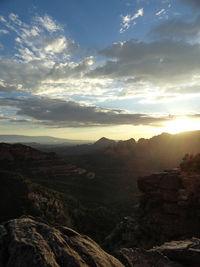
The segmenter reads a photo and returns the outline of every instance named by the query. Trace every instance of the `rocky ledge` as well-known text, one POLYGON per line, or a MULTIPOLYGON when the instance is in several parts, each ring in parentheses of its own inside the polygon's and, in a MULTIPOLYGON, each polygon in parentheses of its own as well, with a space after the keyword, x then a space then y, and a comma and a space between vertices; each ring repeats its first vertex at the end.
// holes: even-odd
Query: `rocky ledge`
POLYGON ((85 266, 86 267, 144 267, 182 267, 187 266, 196 267, 200 265, 200 239, 194 238, 189 240, 166 243, 164 245, 148 250, 140 249, 124 248, 114 253, 114 257, 104 251, 92 240, 88 237, 80 234, 67 227, 52 227, 40 219, 27 216, 12 220, 0 225, 0 267, 56 267, 60 266, 79 267, 85 266))

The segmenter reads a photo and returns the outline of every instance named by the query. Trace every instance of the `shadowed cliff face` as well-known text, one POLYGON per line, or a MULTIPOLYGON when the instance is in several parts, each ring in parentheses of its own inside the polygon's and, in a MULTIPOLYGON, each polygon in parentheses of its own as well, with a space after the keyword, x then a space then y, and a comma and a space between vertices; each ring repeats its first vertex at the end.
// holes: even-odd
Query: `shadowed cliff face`
POLYGON ((168 171, 162 173, 154 174, 150 176, 142 177, 138 179, 138 186, 143 194, 141 198, 141 203, 140 207, 147 216, 146 220, 149 219, 151 231, 155 238, 162 241, 165 240, 170 240, 184 237, 195 236, 200 236, 200 231, 199 227, 200 223, 200 174, 194 173, 185 173, 178 170, 168 171))
POLYGON ((186 238, 196 237, 200 237, 200 174, 195 172, 184 172, 178 169, 169 170, 159 173, 155 173, 151 175, 138 178, 138 187, 140 191, 139 201, 139 205, 135 207, 133 216, 127 216, 122 220, 105 240, 105 246, 109 251, 113 251, 113 247, 116 249, 124 247, 131 247, 150 248, 155 245, 159 245, 166 241, 179 240, 186 238))

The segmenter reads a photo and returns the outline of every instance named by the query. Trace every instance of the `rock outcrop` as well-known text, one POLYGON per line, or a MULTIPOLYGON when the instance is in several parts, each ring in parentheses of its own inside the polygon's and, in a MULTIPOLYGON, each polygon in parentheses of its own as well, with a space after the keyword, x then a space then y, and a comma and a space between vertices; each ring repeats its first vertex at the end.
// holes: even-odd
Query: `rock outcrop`
POLYGON ((105 246, 109 251, 124 247, 137 247, 149 249, 153 246, 162 244, 167 241, 184 239, 194 237, 200 237, 200 174, 196 173, 185 173, 178 169, 169 170, 159 173, 155 173, 151 175, 138 178, 138 188, 140 189, 139 204, 136 206, 132 216, 125 217, 105 240, 105 246))
POLYGON ((29 216, 25 216, 18 219, 14 219, 0 225, 0 267, 75 267, 154 267, 183 267, 185 266, 198 267, 200 263, 200 239, 194 238, 183 241, 170 242, 158 247, 149 250, 128 248, 123 248, 115 252, 113 256, 107 253, 100 248, 98 244, 88 237, 80 234, 69 228, 65 227, 52 227, 39 218, 34 218, 29 216))
POLYGON ((0 226, 0 267, 53 267, 64 266, 74 267, 79 266, 84 267, 100 266, 113 267, 111 266, 121 267, 123 266, 117 259, 103 251, 95 242, 88 237, 79 234, 71 229, 64 227, 55 228, 48 225, 39 219, 35 219, 30 217, 22 217, 22 218, 9 221, 0 226))
POLYGON ((200 236, 200 231, 199 227, 200 223, 200 174, 192 173, 185 173, 178 170, 171 170, 144 177, 138 178, 138 186, 143 194, 141 197, 140 208, 145 215, 145 220, 150 232, 160 242, 183 238, 183 237, 200 236))
POLYGON ((193 238, 188 240, 180 241, 174 241, 166 243, 159 247, 148 250, 141 249, 123 248, 114 254, 125 266, 132 267, 187 267, 200 267, 200 239, 193 238))

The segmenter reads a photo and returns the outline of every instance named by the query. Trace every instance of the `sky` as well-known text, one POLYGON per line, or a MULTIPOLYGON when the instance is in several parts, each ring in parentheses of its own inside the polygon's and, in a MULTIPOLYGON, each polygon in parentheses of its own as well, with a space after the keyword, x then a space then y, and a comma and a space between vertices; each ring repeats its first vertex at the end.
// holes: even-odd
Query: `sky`
POLYGON ((0 134, 47 135, 65 138, 83 140, 96 140, 103 136, 117 140, 131 138, 150 137, 165 131, 173 133, 184 130, 195 130, 200 129, 200 0, 194 0, 60 0, 55 1, 21 0, 0 0, 0 134))

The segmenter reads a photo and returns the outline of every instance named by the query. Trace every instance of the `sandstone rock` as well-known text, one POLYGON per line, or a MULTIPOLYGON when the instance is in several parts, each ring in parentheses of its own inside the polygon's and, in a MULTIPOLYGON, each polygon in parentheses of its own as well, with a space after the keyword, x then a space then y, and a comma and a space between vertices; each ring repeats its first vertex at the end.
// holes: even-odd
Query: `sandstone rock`
POLYGON ((113 254, 126 266, 129 267, 180 267, 200 267, 200 239, 196 238, 186 240, 180 241, 173 241, 165 243, 161 246, 148 250, 141 249, 123 248, 113 254))
POLYGON ((182 241, 174 241, 166 243, 161 246, 154 249, 151 251, 157 251, 168 257, 171 261, 178 262, 184 265, 185 266, 189 266, 196 267, 200 266, 200 239, 194 238, 191 239, 182 241))
POLYGON ((90 267, 97 266, 103 266, 110 267, 114 266, 119 267, 123 266, 117 259, 103 251, 95 242, 88 237, 79 234, 71 229, 64 227, 55 228, 48 225, 40 219, 35 219, 31 217, 22 217, 19 219, 15 219, 7 222, 0 226, 0 267, 30 267, 34 266, 41 267, 50 267, 67 266, 71 267, 80 266, 86 266, 90 267))
POLYGON ((126 220, 124 219, 105 240, 106 248, 111 249, 112 247, 116 248, 129 247, 137 247, 149 249, 155 245, 159 245, 167 241, 176 240, 180 240, 184 238, 200 237, 200 175, 195 173, 187 174, 177 169, 172 170, 167 170, 163 172, 150 175, 138 178, 138 187, 142 193, 139 197, 139 206, 134 210, 132 218, 130 217, 126 220))
POLYGON ((200 176, 197 174, 186 174, 177 169, 172 171, 170 170, 160 173, 156 173, 149 176, 142 177, 138 179, 138 186, 143 194, 140 200, 140 207, 143 211, 142 215, 139 219, 139 224, 144 224, 144 221, 151 234, 152 232, 158 242, 160 236, 160 242, 176 239, 178 238, 195 236, 200 237, 200 232, 199 228, 200 222, 200 216, 199 212, 200 204, 200 176), (145 215, 145 219, 141 217, 145 215))
POLYGON ((133 248, 126 249, 124 248, 114 254, 126 267, 179 267, 183 266, 179 264, 171 261, 168 258, 158 251, 147 251, 143 249, 131 249, 133 248))

